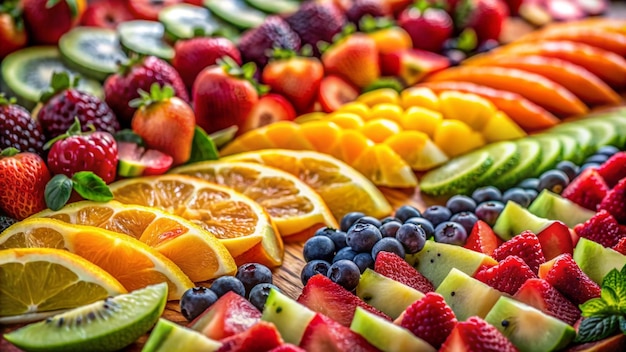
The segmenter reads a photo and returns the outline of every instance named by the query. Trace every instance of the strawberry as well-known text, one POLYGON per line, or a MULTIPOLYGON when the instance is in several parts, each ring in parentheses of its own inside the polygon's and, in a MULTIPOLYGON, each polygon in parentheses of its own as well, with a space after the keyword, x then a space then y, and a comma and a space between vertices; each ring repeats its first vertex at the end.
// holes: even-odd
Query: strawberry
POLYGON ((601 210, 583 224, 579 224, 575 226, 574 231, 578 236, 583 237, 601 244, 605 247, 611 247, 617 244, 621 238, 626 237, 626 226, 620 225, 614 217, 607 210, 601 210))
POLYGON ((139 97, 139 89, 149 91, 153 83, 157 83, 162 86, 167 84, 173 86, 176 96, 187 102, 190 100, 184 84, 180 76, 176 70, 166 62, 154 56, 148 56, 143 58, 135 58, 120 66, 120 71, 108 77, 104 83, 105 101, 115 113, 121 124, 125 127, 130 126, 131 121, 136 109, 128 105, 129 101, 139 97))
POLYGON ((39 121, 32 118, 29 112, 21 106, 15 104, 15 100, 8 100, 4 95, 0 93, 0 150, 10 147, 14 147, 20 151, 27 152, 31 152, 42 155, 43 151, 43 146, 45 142, 45 137, 39 121))
POLYGON ((119 23, 132 20, 135 18, 129 9, 126 1, 122 0, 101 0, 89 3, 81 19, 81 25, 87 26, 116 29, 119 23))
POLYGON ((118 175, 124 177, 131 177, 157 175, 163 174, 169 170, 174 162, 171 156, 154 149, 146 149, 134 143, 118 141, 118 175))
POLYGON ((387 4, 379 0, 355 0, 352 6, 351 6, 345 11, 346 20, 358 26, 360 22, 363 18, 368 16, 373 18, 382 17, 386 16, 390 14, 390 10, 387 4))
POLYGON ((254 106, 247 118, 243 126, 239 129, 239 133, 242 134, 248 131, 279 121, 293 121, 297 116, 296 112, 293 106, 286 98, 278 94, 270 93, 262 96, 254 106))
POLYGON ((352 321, 356 307, 361 307, 372 313, 382 317, 386 319, 391 320, 388 316, 366 303, 361 299, 327 277, 321 274, 317 274, 309 279, 297 301, 312 310, 325 315, 344 326, 349 327, 352 321))
POLYGON ((247 118, 258 100, 258 93, 256 87, 256 83, 253 79, 255 68, 254 63, 248 63, 240 67, 236 62, 228 57, 219 60, 219 64, 205 68, 198 76, 193 86, 193 105, 196 116, 196 123, 208 133, 214 132, 236 125, 241 128, 245 125, 247 118))
POLYGON ((262 68, 266 65, 269 59, 268 52, 277 48, 281 49, 298 51, 301 47, 301 40, 297 33, 293 31, 287 22, 282 18, 278 16, 269 16, 259 27, 245 31, 239 40, 238 45, 243 61, 248 62, 252 61, 262 68))
POLYGON ((595 211, 602 200, 606 195, 609 189, 602 176, 595 168, 588 168, 581 173, 562 191, 561 196, 568 199, 581 206, 595 211))
POLYGON ((462 322, 458 322, 438 352, 452 352, 456 351, 473 352, 517 352, 517 349, 497 328, 478 317, 474 316, 462 322))
POLYGON ((624 178, 619 182, 608 192, 599 205, 597 210, 605 210, 609 212, 618 222, 622 224, 626 224, 626 178, 624 178))
POLYGON ((183 0, 156 0, 158 1, 150 0, 134 0, 132 1, 128 1, 128 4, 130 11, 136 18, 144 20, 153 21, 158 21, 158 16, 160 11, 166 7, 178 4, 183 2, 183 0))
POLYGON ((450 67, 450 60, 444 56, 428 51, 417 49, 400 49, 389 53, 381 55, 380 59, 381 71, 384 76, 396 76, 400 78, 406 86, 414 85, 424 79, 428 75, 450 67))
POLYGON ((283 339, 273 323, 263 321, 259 321, 248 329, 240 333, 225 338, 220 341, 222 344, 216 352, 262 352, 269 351, 283 344, 283 339))
POLYGON ((97 175, 106 183, 114 182, 117 172, 118 153, 117 144, 114 138, 110 133, 101 131, 94 131, 85 133, 81 132, 80 122, 77 118, 74 124, 70 127, 66 133, 58 136, 47 143, 45 148, 50 149, 47 158, 48 166, 52 174, 63 174, 70 178, 79 171, 90 171, 97 175))
POLYGON ((164 153, 173 157, 173 166, 182 164, 189 160, 191 153, 191 149, 196 121, 192 108, 183 100, 174 96, 174 89, 168 85, 161 88, 158 83, 153 83, 149 92, 140 91, 140 98, 131 101, 130 105, 138 108, 134 115, 131 125, 133 131, 142 138, 147 147, 164 153))
POLYGON ((603 177, 607 185, 611 188, 615 186, 621 179, 626 178, 626 152, 618 152, 609 158, 607 161, 597 168, 598 173, 603 177))
POLYGON ((455 15, 458 23, 461 28, 471 28, 475 31, 479 44, 490 39, 494 40, 498 40, 503 29, 505 20, 508 16, 508 9, 502 0, 461 0, 456 9, 455 15))
POLYGON ((47 44, 52 45, 57 44, 60 37, 67 32, 77 24, 86 8, 86 0, 22 0, 24 21, 31 40, 38 44, 47 44))
POLYGON ((403 314, 399 325, 410 330, 413 334, 429 343, 438 350, 454 328, 457 323, 456 317, 450 306, 448 306, 440 294, 433 292, 429 292, 422 298, 407 307, 403 314))
POLYGON ((310 1, 303 4, 297 11, 286 18, 286 21, 293 30, 301 39, 302 45, 309 44, 312 48, 315 56, 319 56, 320 52, 318 48, 318 42, 325 42, 330 43, 337 34, 341 32, 346 20, 344 15, 338 6, 329 2, 323 2, 310 1))
POLYGON ((325 112, 329 113, 338 110, 342 105, 355 100, 359 96, 359 92, 356 87, 355 87, 344 79, 336 75, 328 75, 323 78, 320 84, 320 88, 318 94, 318 99, 323 110, 325 112))
POLYGON ((433 7, 426 1, 417 1, 414 5, 409 7, 402 12, 398 18, 398 25, 408 32, 412 40, 414 48, 434 52, 440 52, 445 41, 452 37, 454 29, 453 21, 449 14, 443 9, 433 7))
POLYGON ((624 237, 622 237, 618 242, 618 243, 613 246, 612 249, 624 255, 626 255, 626 236, 624 237))
POLYGON ((77 78, 71 79, 69 75, 65 72, 53 74, 50 88, 42 94, 40 99, 43 104, 37 115, 37 118, 41 124, 45 134, 48 139, 54 138, 66 132, 74 123, 77 116, 84 131, 90 130, 90 124, 96 130, 114 133, 120 129, 120 125, 115 115, 108 105, 93 95, 80 91, 75 88, 78 82, 77 78))
POLYGON ((535 274, 527 264, 523 260, 516 256, 510 255, 501 261, 495 266, 478 271, 474 276, 474 278, 498 290, 513 295, 527 279, 536 278, 535 274))
POLYGON ((548 226, 541 230, 537 235, 543 253, 546 260, 550 260, 559 255, 565 253, 573 254, 573 242, 570 230, 565 224, 559 221, 554 221, 548 226))
POLYGON ((515 299, 534 307, 549 315, 553 316, 571 325, 573 325, 580 318, 581 312, 578 307, 566 298, 556 289, 545 280, 538 278, 531 278, 526 281, 513 296, 515 299))
POLYGON ((505 0, 505 2, 508 8, 509 12, 512 16, 514 16, 518 15, 520 7, 524 1, 525 0, 505 0))
POLYGON ((601 291, 600 286, 588 277, 579 267, 570 254, 563 254, 540 266, 539 277, 544 279, 553 286, 574 304, 578 305, 583 303, 590 299, 599 297, 601 291))
POLYGON ((493 258, 499 261, 503 260, 508 256, 512 255, 521 258, 530 268, 536 274, 540 265, 545 262, 545 259, 537 236, 529 231, 525 231, 509 240, 505 242, 493 251, 493 258))
POLYGON ((491 256, 496 248, 502 244, 502 240, 497 236, 489 225, 482 220, 478 220, 474 226, 464 246, 465 248, 491 256))
POLYGON ((229 337, 244 333, 261 320, 262 313, 248 300, 233 291, 228 291, 192 321, 188 326, 197 331, 214 340, 222 340, 229 337))
POLYGON ((374 266, 374 270, 378 273, 415 289, 423 293, 431 292, 435 290, 433 285, 430 281, 398 255, 390 252, 382 251, 377 255, 374 266))
POLYGON ((305 351, 320 351, 329 352, 333 351, 337 352, 346 351, 371 352, 379 351, 373 346, 362 336, 354 332, 347 327, 318 312, 309 323, 304 331, 300 345, 305 351))
POLYGON ((380 75, 379 60, 377 46, 373 38, 363 33, 352 33, 332 44, 322 55, 321 59, 327 74, 335 74, 343 77, 358 87, 362 88, 367 86, 377 80, 380 75))
POLYGON ((324 76, 324 68, 321 62, 317 58, 297 56, 293 51, 281 50, 275 51, 274 58, 264 68, 262 72, 262 82, 268 86, 271 91, 285 96, 294 106, 298 112, 302 112, 311 107, 315 100, 322 80, 324 76))
POLYGON ((199 37, 190 39, 177 41, 175 45, 175 55, 172 61, 172 65, 179 73, 188 90, 191 91, 194 82, 198 74, 206 67, 216 64, 217 60, 224 56, 228 56, 240 65, 242 61, 240 53, 235 44, 227 38, 219 37, 199 37))
POLYGON ((7 0, 0 4, 0 41, 2 44, 0 47, 0 59, 17 50, 26 46, 28 39, 27 33, 24 27, 22 16, 22 9, 18 5, 18 0, 7 0))
POLYGON ((269 351, 270 352, 306 352, 305 350, 295 345, 289 343, 285 343, 269 351))

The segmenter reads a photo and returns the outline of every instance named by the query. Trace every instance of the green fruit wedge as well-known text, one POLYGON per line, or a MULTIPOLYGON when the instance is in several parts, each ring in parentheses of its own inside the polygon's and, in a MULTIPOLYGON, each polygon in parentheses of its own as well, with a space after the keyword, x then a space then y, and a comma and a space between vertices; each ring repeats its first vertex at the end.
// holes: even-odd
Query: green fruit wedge
POLYGON ((493 159, 488 152, 481 149, 455 158, 449 161, 440 167, 425 174, 420 183, 421 192, 425 194, 437 196, 440 195, 450 195, 460 193, 466 189, 474 187, 485 172, 487 172, 493 163, 493 159))
POLYGON ((166 352, 175 351, 198 352, 209 352, 216 351, 223 345, 218 341, 211 339, 199 332, 182 326, 165 319, 161 318, 151 333, 149 338, 141 352, 166 352))

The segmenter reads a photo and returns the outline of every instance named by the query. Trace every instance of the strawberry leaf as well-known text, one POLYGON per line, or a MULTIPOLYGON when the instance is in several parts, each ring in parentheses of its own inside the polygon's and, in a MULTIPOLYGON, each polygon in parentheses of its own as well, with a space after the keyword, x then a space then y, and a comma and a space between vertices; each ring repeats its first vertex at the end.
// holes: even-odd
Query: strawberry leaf
POLYGON ((113 199, 113 195, 110 189, 102 179, 91 171, 81 171, 74 174, 72 178, 74 190, 85 199, 94 201, 105 202, 113 199))
POLYGON ((72 180, 65 175, 61 174, 56 174, 46 185, 44 191, 45 200, 47 207, 55 211, 61 209, 68 201, 70 197, 73 188, 73 184, 72 180))
POLYGON ((0 152, 0 156, 5 157, 11 157, 16 155, 21 152, 16 148, 12 147, 9 147, 4 149, 0 152))
POLYGON ((202 128, 196 126, 194 131, 194 135, 192 143, 192 149, 190 158, 187 163, 192 163, 202 161, 211 160, 215 160, 219 159, 219 155, 216 147, 213 141, 206 133, 202 128))
POLYGON ((612 315, 608 316, 599 316, 584 318, 580 324, 578 333, 575 339, 575 343, 581 343, 597 341, 610 336, 617 332, 620 327, 620 317, 616 315, 612 315))

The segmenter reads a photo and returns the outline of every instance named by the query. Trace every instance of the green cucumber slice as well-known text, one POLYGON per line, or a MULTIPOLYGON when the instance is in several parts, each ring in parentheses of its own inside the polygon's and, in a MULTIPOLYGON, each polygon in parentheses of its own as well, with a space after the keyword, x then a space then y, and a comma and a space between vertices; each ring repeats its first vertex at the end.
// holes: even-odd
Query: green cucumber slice
POLYGON ((228 23, 240 29, 244 30, 260 26, 264 21, 267 15, 263 12, 249 6, 242 0, 232 0, 228 1, 220 0, 205 0, 204 4, 214 15, 228 23))
POLYGON ((622 114, 615 115, 606 117, 603 119, 605 120, 613 125, 617 131, 619 136, 621 136, 617 146, 622 150, 626 149, 626 110, 624 110, 622 114))
POLYGON ((182 39, 189 39, 195 37, 196 31, 200 31, 205 35, 211 35, 219 29, 220 24, 207 8, 186 4, 176 4, 178 5, 168 6, 159 12, 159 20, 163 25, 165 29, 165 33, 175 41, 182 39))
POLYGON ((557 138, 543 137, 535 137, 531 139, 538 141, 541 145, 542 155, 541 162, 537 168, 536 175, 539 175, 546 171, 551 169, 555 167, 557 163, 563 160, 563 148, 561 140, 557 138))
POLYGON ((570 136, 574 138, 578 144, 578 152, 574 161, 572 162, 579 164, 587 157, 592 154, 595 150, 595 144, 593 140, 593 133, 588 130, 585 126, 580 125, 571 123, 567 123, 550 130, 550 133, 558 133, 570 136))
POLYGON ((222 345, 219 341, 213 340, 201 333, 191 329, 162 318, 161 317, 152 331, 141 352, 150 352, 193 351, 203 351, 208 352, 217 351, 222 345))
POLYGON ((476 186, 490 185, 492 179, 493 179, 498 177, 519 163, 520 159, 520 154, 516 143, 508 141, 504 141, 488 145, 480 150, 487 151, 494 161, 492 165, 477 181, 476 186))
POLYGON ((467 154, 456 157, 438 168, 430 171, 424 175, 420 182, 420 188, 423 193, 436 196, 443 195, 450 195, 462 192, 469 188, 476 187, 476 181, 493 165, 493 160, 491 156, 488 152, 481 149, 467 154))
POLYGON ((174 57, 174 49, 163 40, 165 30, 163 25, 159 22, 153 21, 136 20, 119 23, 117 30, 122 48, 127 52, 132 52, 144 55, 152 55, 168 61, 174 57))
POLYGON ((272 1, 264 0, 244 0, 247 4, 261 11, 271 14, 288 14, 297 11, 300 5, 299 1, 295 0, 270 0, 272 1))
POLYGON ((615 126, 609 122, 602 119, 593 118, 593 119, 584 120, 580 122, 580 125, 587 127, 593 135, 594 151, 598 149, 603 146, 610 145, 618 146, 619 142, 622 137, 617 129, 615 129, 615 126))
POLYGON ((493 185, 503 190, 510 188, 525 178, 535 175, 537 167, 540 165, 542 157, 542 150, 539 142, 529 139, 523 139, 516 142, 520 155, 520 162, 512 168, 492 180, 493 185))
POLYGON ((579 150, 578 142, 572 137, 564 134, 555 134, 551 135, 543 134, 540 136, 546 136, 546 138, 554 138, 558 139, 561 143, 562 151, 562 160, 567 160, 573 162, 579 158, 578 154, 579 150))

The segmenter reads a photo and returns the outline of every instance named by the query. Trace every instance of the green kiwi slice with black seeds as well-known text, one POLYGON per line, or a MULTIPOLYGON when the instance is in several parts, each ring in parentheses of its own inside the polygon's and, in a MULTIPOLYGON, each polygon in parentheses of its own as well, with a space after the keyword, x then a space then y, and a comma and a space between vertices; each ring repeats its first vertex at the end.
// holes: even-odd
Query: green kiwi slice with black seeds
POLYGON ((166 35, 173 40, 188 39, 196 36, 197 31, 201 31, 203 35, 211 35, 220 29, 220 24, 207 8, 186 4, 179 4, 177 5, 169 6, 159 12, 159 20, 164 26, 166 35))
POLYGON ((244 0, 248 5, 264 12, 271 14, 289 14, 297 11, 300 5, 300 2, 296 0, 270 0, 272 1, 264 0, 244 0))
POLYGON ((232 0, 228 1, 220 0, 205 0, 204 5, 216 16, 228 23, 240 29, 244 30, 260 26, 264 21, 267 14, 247 5, 243 0, 232 0))
POLYGON ((155 21, 135 20, 124 22, 118 25, 117 30, 119 37, 120 43, 125 52, 130 53, 135 53, 145 55, 152 55, 168 61, 174 57, 175 52, 171 45, 164 41, 164 34, 165 30, 163 24, 155 21))

